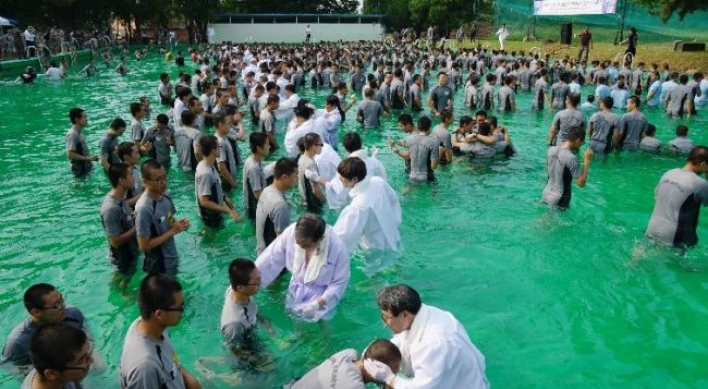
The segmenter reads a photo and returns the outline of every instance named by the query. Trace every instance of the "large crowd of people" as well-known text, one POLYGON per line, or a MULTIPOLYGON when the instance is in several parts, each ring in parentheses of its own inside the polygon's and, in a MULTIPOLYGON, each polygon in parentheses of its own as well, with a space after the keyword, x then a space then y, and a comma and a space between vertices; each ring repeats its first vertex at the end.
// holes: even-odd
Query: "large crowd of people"
MULTIPOLYGON (((581 51, 578 60, 504 51, 505 26, 497 32, 502 50, 475 48, 453 50, 404 41, 398 48, 377 42, 306 45, 245 45, 226 43, 189 50, 192 71, 181 52, 164 51, 165 59, 181 68, 174 84, 168 70, 154 84, 161 111, 156 116, 147 96, 127 106, 133 120, 114 119, 102 138, 97 154, 91 151, 82 132, 91 113, 77 107, 69 111, 71 127, 66 136, 66 153, 73 175, 82 176, 101 169, 111 182, 99 211, 114 272, 113 286, 125 290, 141 263, 145 274, 138 291, 139 316, 126 332, 120 366, 120 388, 199 388, 201 383, 178 362, 167 329, 178 325, 185 311, 183 289, 177 278, 181 256, 174 238, 197 221, 180 218, 168 190, 168 174, 190 174, 195 182, 195 209, 204 226, 220 229, 227 218, 237 222, 246 219, 255 224, 257 259, 234 259, 224 272, 228 276, 220 327, 230 351, 241 363, 258 369, 268 362, 250 336, 257 325, 270 325, 259 313, 254 295, 286 272, 291 273, 284 308, 297 320, 312 322, 331 319, 348 288, 351 273, 350 256, 354 250, 400 252, 401 205, 375 150, 365 148, 357 131, 343 133, 342 122, 357 121, 365 131, 380 128, 380 118, 393 114, 406 139, 387 143, 402 160, 411 183, 436 182, 435 169, 460 157, 506 158, 514 155, 517 146, 493 113, 518 110, 517 93, 532 96, 532 108, 553 115, 547 143, 548 181, 541 196, 543 202, 558 209, 570 207, 572 182, 585 186, 594 154, 629 150, 660 151, 687 155, 688 164, 663 176, 657 188, 657 202, 646 235, 683 249, 697 243, 696 229, 700 205, 708 205, 708 183, 699 176, 708 172, 708 148, 691 143, 686 125, 677 126, 677 139, 663 146, 654 137, 656 129, 641 111, 642 106, 663 106, 671 117, 686 118, 708 103, 708 83, 701 74, 681 75, 657 64, 587 60, 587 50, 581 51), (294 219, 284 193, 297 187, 305 213, 294 219), (300 96, 310 90, 332 90, 321 109, 300 96), (342 211, 332 227, 318 215, 326 207, 342 211), (581 105, 581 87, 594 86, 594 98, 581 105), (587 138, 591 140, 581 166, 576 155, 587 138), (246 142, 251 155, 243 155, 239 142, 246 142), (283 157, 266 162, 277 149, 283 157), (453 112, 461 112, 459 124, 455 124, 453 112)), ((288 386, 292 388, 362 388, 369 381, 395 388, 487 388, 484 357, 452 314, 423 303, 416 289, 403 284, 384 287, 376 297, 382 320, 394 334, 391 341, 376 339, 361 355, 355 350, 342 350, 288 386)), ((25 378, 23 388, 78 387, 82 378, 103 365, 93 346, 96 342, 80 309, 66 306, 59 290, 45 283, 30 286, 22 300, 30 316, 13 330, 3 349, 1 364, 15 367, 25 378)), ((131 76, 126 66, 120 75, 131 76)))

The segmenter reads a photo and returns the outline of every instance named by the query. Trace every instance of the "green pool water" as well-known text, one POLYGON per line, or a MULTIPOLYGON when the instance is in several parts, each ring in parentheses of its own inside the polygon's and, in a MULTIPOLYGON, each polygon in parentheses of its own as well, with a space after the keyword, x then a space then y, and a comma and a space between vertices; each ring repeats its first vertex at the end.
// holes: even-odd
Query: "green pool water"
MULTIPOLYGON (((287 280, 280 281, 256 295, 260 311, 274 323, 275 335, 261 334, 276 363, 270 374, 245 374, 243 387, 273 388, 311 369, 333 353, 346 348, 363 349, 372 339, 391 335, 380 319, 375 303, 376 291, 385 285, 404 281, 419 290, 425 302, 453 312, 486 357, 487 377, 498 388, 559 387, 630 387, 653 388, 706 387, 708 356, 708 216, 699 222, 698 232, 701 243, 685 255, 648 243, 643 234, 653 207, 653 188, 664 171, 684 164, 682 157, 622 153, 594 159, 586 188, 574 188, 571 209, 559 215, 538 203, 545 180, 545 147, 551 114, 531 112, 529 95, 520 95, 517 113, 500 115, 500 124, 509 127, 519 155, 490 163, 460 159, 438 171, 439 185, 408 186, 401 160, 385 147, 387 137, 401 138, 394 116, 385 120, 381 131, 362 132, 350 116, 341 131, 359 130, 368 146, 378 146, 392 186, 399 194, 403 212, 402 236, 405 252, 392 265, 369 277, 364 271, 366 260, 358 253, 353 254, 351 281, 333 321, 310 325, 293 321, 283 310, 287 280)), ((155 100, 159 72, 166 71, 176 78, 178 69, 155 56, 132 66, 127 78, 106 70, 93 80, 75 76, 58 83, 41 80, 31 87, 0 81, 0 175, 3 179, 0 194, 0 331, 2 341, 27 314, 21 303, 22 292, 34 282, 51 282, 86 314, 109 370, 85 381, 88 388, 118 388, 118 369, 124 333, 138 314, 135 298, 139 277, 135 277, 126 295, 108 288, 111 272, 106 256, 107 244, 97 212, 110 183, 99 170, 83 181, 72 178, 64 150, 64 136, 69 127, 68 110, 75 105, 88 109, 87 141, 94 154, 102 134, 116 115, 129 119, 128 105, 144 94, 155 100)), ((176 170, 174 163, 168 185, 179 214, 192 220, 192 229, 175 237, 182 260, 179 278, 185 289, 187 307, 182 323, 170 332, 182 363, 200 378, 205 388, 225 388, 229 385, 203 376, 196 367, 197 358, 225 356, 218 327, 229 262, 236 257, 256 258, 254 228, 249 222, 231 223, 216 233, 206 231, 196 215, 193 178, 176 170)), ((645 111, 664 142, 672 139, 677 122, 656 111, 645 111)), ((690 137, 700 144, 708 144, 708 110, 688 121, 690 137)), ((322 104, 326 93, 307 90, 300 94, 322 104)), ((17 388, 20 382, 2 373, 1 388, 17 388)), ((464 114, 459 91, 455 118, 464 114)), ((327 211, 325 219, 334 224, 338 214, 327 211)), ((163 108, 153 104, 153 118, 163 108)), ((290 193, 291 204, 297 204, 297 194, 290 193)))

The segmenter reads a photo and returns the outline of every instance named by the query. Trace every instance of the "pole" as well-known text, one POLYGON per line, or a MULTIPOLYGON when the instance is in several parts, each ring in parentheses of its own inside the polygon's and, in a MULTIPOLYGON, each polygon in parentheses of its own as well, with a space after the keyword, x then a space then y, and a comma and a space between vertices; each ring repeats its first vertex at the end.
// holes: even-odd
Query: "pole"
POLYGON ((625 24, 625 20, 627 4, 627 0, 623 0, 622 11, 621 16, 620 35, 620 39, 619 37, 620 42, 624 40, 623 37, 623 32, 625 24))

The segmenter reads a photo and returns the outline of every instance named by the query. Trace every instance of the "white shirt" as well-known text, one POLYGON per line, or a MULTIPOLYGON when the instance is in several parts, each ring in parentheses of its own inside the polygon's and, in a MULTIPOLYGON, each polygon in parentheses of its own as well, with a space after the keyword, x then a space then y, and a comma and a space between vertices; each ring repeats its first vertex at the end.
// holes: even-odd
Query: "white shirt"
POLYGON ((395 385, 395 389, 429 389, 448 388, 483 389, 489 386, 485 373, 485 358, 468 337, 467 332, 451 313, 423 304, 415 317, 411 329, 395 335, 391 341, 401 350, 403 356, 401 372, 411 378, 397 377, 395 385))
POLYGON ((61 70, 55 67, 51 67, 47 70, 46 74, 49 78, 51 80, 60 80, 61 78, 61 70))
POLYGON ((373 249, 391 251, 399 251, 400 241, 399 227, 401 222, 401 209, 396 193, 382 177, 367 177, 356 185, 348 192, 353 201, 344 208, 333 228, 335 233, 340 237, 351 254, 361 240, 362 248, 369 250, 373 249))

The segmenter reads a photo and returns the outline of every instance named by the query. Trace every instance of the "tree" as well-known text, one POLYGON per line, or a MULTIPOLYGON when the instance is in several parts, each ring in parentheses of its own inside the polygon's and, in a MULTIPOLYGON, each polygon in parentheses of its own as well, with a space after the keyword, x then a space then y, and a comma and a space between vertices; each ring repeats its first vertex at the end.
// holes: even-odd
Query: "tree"
POLYGON ((704 0, 632 0, 636 5, 646 9, 649 13, 660 17, 665 24, 668 21, 674 13, 677 13, 681 21, 688 14, 698 11, 704 10, 708 10, 708 1, 704 0))

